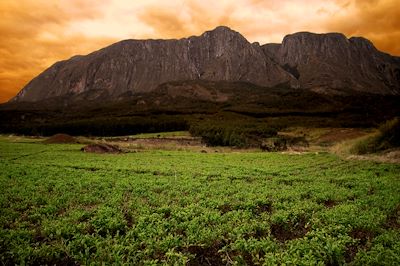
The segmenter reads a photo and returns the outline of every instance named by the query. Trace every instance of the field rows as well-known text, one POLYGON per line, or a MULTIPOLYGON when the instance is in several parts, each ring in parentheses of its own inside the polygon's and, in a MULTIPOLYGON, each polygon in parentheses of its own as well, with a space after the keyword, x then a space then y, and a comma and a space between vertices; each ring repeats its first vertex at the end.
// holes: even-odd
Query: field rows
POLYGON ((122 264, 141 265, 145 264, 194 265, 272 265, 276 264, 297 265, 339 265, 343 264, 366 265, 400 265, 400 165, 382 164, 364 161, 346 161, 327 153, 312 153, 297 155, 255 152, 207 153, 180 151, 149 151, 112 155, 82 153, 79 145, 46 145, 34 142, 13 142, 3 137, 0 142, 0 260, 5 264, 122 264))

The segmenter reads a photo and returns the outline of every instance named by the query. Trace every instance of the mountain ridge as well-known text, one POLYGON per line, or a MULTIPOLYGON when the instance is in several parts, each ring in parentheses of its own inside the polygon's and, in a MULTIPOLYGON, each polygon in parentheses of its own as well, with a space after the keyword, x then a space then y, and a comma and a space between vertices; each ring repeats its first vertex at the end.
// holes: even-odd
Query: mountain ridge
POLYGON ((113 101, 127 93, 140 93, 155 90, 162 84, 175 81, 198 80, 238 82, 247 82, 268 88, 284 84, 292 88, 311 90, 319 93, 332 94, 348 93, 354 91, 387 95, 398 95, 400 91, 400 61, 397 57, 378 51, 370 41, 361 37, 348 38, 340 33, 317 34, 308 32, 300 32, 285 36, 281 44, 265 44, 251 43, 239 33, 225 26, 219 26, 213 30, 207 31, 200 35, 179 39, 124 40, 88 54, 74 56, 69 59, 57 62, 32 80, 13 98, 10 102, 36 102, 57 97, 75 99, 81 94, 93 94, 93 100, 105 98, 113 101))

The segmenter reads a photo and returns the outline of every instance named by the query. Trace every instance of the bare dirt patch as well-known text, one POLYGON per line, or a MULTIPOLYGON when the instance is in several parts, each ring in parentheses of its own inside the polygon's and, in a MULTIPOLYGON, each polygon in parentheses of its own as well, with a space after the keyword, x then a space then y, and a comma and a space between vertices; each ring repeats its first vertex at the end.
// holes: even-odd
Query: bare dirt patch
POLYGON ((323 201, 324 206, 327 208, 331 208, 335 206, 336 204, 337 206, 337 202, 336 202, 333 200, 330 199, 328 200, 323 201))
POLYGON ((122 152, 120 148, 119 147, 115 145, 105 144, 90 144, 80 149, 85 152, 98 153, 102 154, 105 153, 110 153, 115 154, 120 153, 122 152))
POLYGON ((388 216, 385 226, 387 228, 395 229, 399 229, 400 227, 400 205, 398 205, 394 211, 388 216))
POLYGON ((199 246, 189 246, 187 249, 188 252, 194 255, 196 256, 188 262, 188 265, 192 266, 215 265, 225 265, 223 262, 222 258, 218 251, 222 246, 219 244, 215 244, 209 247, 199 246))
POLYGON ((347 246, 345 256, 345 261, 348 263, 352 261, 360 249, 366 249, 369 242, 371 242, 375 235, 374 232, 364 229, 357 228, 352 230, 349 234, 353 239, 357 239, 359 243, 347 246))
POLYGON ((44 143, 51 144, 71 144, 78 143, 78 140, 75 138, 67 134, 55 134, 44 141, 44 143))
POLYGON ((309 230, 306 226, 306 221, 303 217, 296 223, 292 222, 282 223, 278 223, 272 224, 271 229, 271 233, 275 239, 276 239, 280 242, 286 242, 286 241, 295 239, 300 238, 306 235, 309 230))
POLYGON ((397 149, 392 149, 384 152, 372 154, 360 155, 351 155, 347 157, 347 159, 352 160, 368 160, 378 162, 391 163, 395 163, 399 164, 400 162, 400 148, 395 148, 397 149))
POLYGON ((345 258, 346 263, 348 263, 354 260, 355 257, 358 252, 359 249, 358 249, 357 245, 350 245, 346 247, 345 258))
POLYGON ((132 151, 160 149, 165 150, 196 150, 200 152, 202 150, 209 152, 207 148, 202 144, 200 138, 188 137, 158 137, 144 138, 126 137, 121 138, 104 139, 109 143, 117 145, 124 148, 126 150, 132 151))
POLYGON ((371 231, 364 229, 355 229, 350 232, 350 236, 355 239, 357 239, 360 241, 360 245, 363 246, 369 241, 373 239, 374 235, 375 234, 371 231))
POLYGON ((354 139, 361 137, 366 135, 366 134, 365 130, 360 129, 356 128, 332 128, 326 133, 319 137, 317 143, 320 144, 326 144, 324 145, 337 143, 345 140, 354 139))
POLYGON ((384 157, 389 161, 394 161, 399 163, 400 161, 400 149, 394 149, 390 150, 385 153, 384 152, 384 157))

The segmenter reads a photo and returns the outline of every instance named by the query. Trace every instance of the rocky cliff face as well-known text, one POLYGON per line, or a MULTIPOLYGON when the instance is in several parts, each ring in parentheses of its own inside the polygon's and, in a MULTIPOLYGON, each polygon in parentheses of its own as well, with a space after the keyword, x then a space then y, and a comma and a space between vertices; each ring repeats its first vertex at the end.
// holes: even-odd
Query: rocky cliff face
POLYGON ((127 92, 144 92, 153 90, 159 85, 166 82, 188 80, 235 81, 244 81, 267 87, 291 81, 296 82, 287 72, 269 58, 265 56, 260 46, 250 44, 242 35, 225 27, 218 27, 212 31, 206 32, 200 36, 196 36, 179 40, 128 40, 120 42, 85 56, 77 56, 65 61, 56 63, 33 80, 15 97, 13 101, 36 101, 52 97, 73 95, 90 93, 93 97, 116 97, 127 92))
POLYGON ((303 88, 325 93, 334 93, 352 90, 381 94, 398 94, 400 90, 400 59, 380 52, 368 40, 361 38, 347 38, 340 34, 324 34, 298 33, 286 36, 281 44, 268 44, 261 46, 256 43, 251 44, 240 34, 226 27, 218 27, 201 35, 178 40, 128 40, 120 42, 85 56, 75 56, 68 60, 56 63, 26 85, 12 101, 25 101, 34 102, 56 97, 78 99, 81 94, 87 99, 118 99, 123 95, 151 91, 161 84, 173 81, 198 80, 221 81, 243 81, 266 87, 271 87, 281 84, 286 84, 296 88, 303 88))
POLYGON ((351 90, 362 92, 381 94, 398 94, 400 91, 400 65, 397 58, 381 52, 377 50, 371 42, 366 39, 358 37, 353 37, 348 39, 343 35, 339 33, 319 34, 305 32, 301 32, 286 36, 281 44, 267 44, 261 47, 268 56, 297 78, 301 87, 324 93, 345 92, 351 90))

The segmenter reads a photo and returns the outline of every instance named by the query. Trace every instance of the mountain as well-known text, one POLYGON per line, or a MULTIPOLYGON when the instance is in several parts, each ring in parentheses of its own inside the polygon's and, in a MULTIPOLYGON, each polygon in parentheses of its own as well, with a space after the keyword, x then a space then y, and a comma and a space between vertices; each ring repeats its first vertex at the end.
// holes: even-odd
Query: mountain
POLYGON ((396 95, 400 93, 400 59, 378 51, 369 40, 361 38, 347 38, 339 33, 317 34, 302 32, 286 36, 281 44, 266 44, 261 46, 257 43, 250 43, 241 34, 226 27, 220 26, 199 36, 194 36, 178 40, 125 40, 85 56, 75 56, 67 60, 56 63, 27 84, 11 101, 16 102, 38 102, 51 99, 61 99, 65 102, 84 100, 117 100, 140 93, 147 93, 158 89, 166 83, 180 81, 202 81, 246 82, 263 87, 283 86, 297 89, 305 89, 326 94, 348 94, 353 92, 370 93, 386 95, 396 95))
POLYGON ((134 93, 151 91, 161 84, 169 81, 192 80, 200 79, 204 80, 245 81, 264 86, 272 86, 295 79, 278 65, 265 56, 261 48, 248 42, 242 35, 225 27, 218 27, 212 31, 206 32, 200 36, 196 36, 179 40, 127 40, 117 43, 86 56, 77 56, 65 61, 56 63, 30 82, 13 100, 18 101, 37 101, 53 97, 82 94, 90 94, 92 98, 115 97, 128 92, 134 93))
POLYGON ((310 89, 319 92, 325 93, 345 91, 350 89, 355 91, 379 94, 398 94, 400 91, 400 59, 378 51, 370 41, 364 38, 358 37, 354 37, 347 39, 343 34, 337 33, 319 34, 304 32, 301 32, 289 35, 284 38, 282 44, 267 44, 262 46, 263 51, 278 64, 297 78, 302 88, 310 89))

